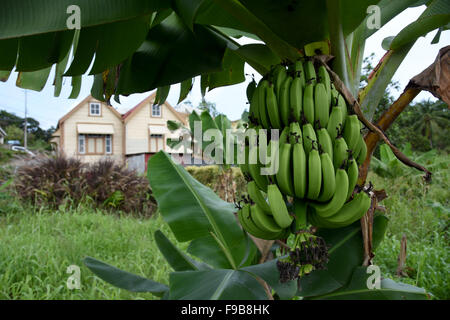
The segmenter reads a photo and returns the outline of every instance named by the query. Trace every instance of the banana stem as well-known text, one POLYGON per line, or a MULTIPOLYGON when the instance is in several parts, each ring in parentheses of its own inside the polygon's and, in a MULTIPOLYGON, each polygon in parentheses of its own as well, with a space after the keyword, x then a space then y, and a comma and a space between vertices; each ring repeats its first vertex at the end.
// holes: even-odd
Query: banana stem
POLYGON ((330 38, 331 48, 331 54, 335 57, 333 61, 333 68, 339 76, 344 83, 347 88, 350 87, 350 82, 348 78, 347 62, 346 57, 346 45, 342 26, 340 1, 332 0, 327 0, 326 3, 328 15, 328 21, 330 38))

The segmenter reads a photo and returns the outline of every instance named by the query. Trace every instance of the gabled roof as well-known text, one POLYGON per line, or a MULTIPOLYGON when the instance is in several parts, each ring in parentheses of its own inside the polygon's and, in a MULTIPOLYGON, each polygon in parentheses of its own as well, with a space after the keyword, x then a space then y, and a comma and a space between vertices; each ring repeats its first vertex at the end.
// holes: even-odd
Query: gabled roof
POLYGON ((0 134, 4 136, 7 136, 6 132, 0 127, 0 134))
POLYGON ((57 128, 59 128, 60 124, 64 122, 67 119, 75 112, 79 109, 86 103, 89 101, 95 101, 101 103, 105 106, 116 116, 121 120, 122 120, 122 116, 114 107, 107 105, 96 99, 90 95, 89 95, 73 108, 58 121, 57 128))
MULTIPOLYGON (((156 91, 142 101, 137 105, 122 115, 122 118, 126 124, 140 109, 155 99, 156 95, 156 91)), ((176 110, 166 101, 164 104, 183 124, 186 124, 186 117, 181 114, 176 110)))

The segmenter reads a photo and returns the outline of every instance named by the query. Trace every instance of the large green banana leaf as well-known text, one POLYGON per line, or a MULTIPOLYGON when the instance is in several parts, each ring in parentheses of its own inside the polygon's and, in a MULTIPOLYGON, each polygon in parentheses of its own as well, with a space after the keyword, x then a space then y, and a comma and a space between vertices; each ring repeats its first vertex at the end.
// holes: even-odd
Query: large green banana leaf
POLYGON ((367 267, 357 267, 353 273, 351 280, 347 286, 328 294, 312 298, 312 299, 339 300, 427 300, 429 297, 425 290, 411 285, 396 282, 390 279, 381 279, 379 289, 375 288, 368 288, 367 281, 371 274, 372 273, 367 273, 367 267))
POLYGON ((176 15, 172 15, 150 30, 145 40, 137 51, 122 64, 116 94, 126 95, 138 92, 145 92, 155 88, 177 83, 204 73, 221 72, 227 42, 214 32, 200 25, 195 25, 193 34, 188 28, 176 15))
MULTIPOLYGON (((354 268, 362 264, 364 257, 360 222, 358 221, 348 227, 337 229, 319 229, 317 236, 322 237, 329 247, 329 260, 326 270, 321 270, 313 271, 312 273, 301 278, 298 295, 305 297, 322 295, 326 293, 331 292, 346 285, 350 281, 354 268)), ((384 236, 387 226, 387 218, 381 215, 374 218, 373 237, 373 249, 375 249, 381 241, 384 236)))
POLYGON ((199 262, 191 258, 184 253, 179 249, 159 230, 155 232, 154 237, 159 250, 164 256, 164 257, 169 264, 175 271, 198 270, 207 270, 211 268, 207 264, 199 262))
POLYGON ((149 292, 159 297, 163 296, 168 291, 168 287, 165 285, 143 277, 124 271, 100 261, 90 257, 84 259, 85 265, 98 276, 105 281, 119 288, 134 292, 149 292))
POLYGON ((192 252, 199 254, 205 250, 209 250, 211 259, 221 262, 219 267, 236 269, 243 260, 251 261, 256 253, 256 245, 245 240, 245 236, 238 224, 233 212, 235 212, 234 204, 228 203, 219 198, 214 192, 194 179, 182 166, 175 164, 168 154, 161 151, 150 158, 148 166, 149 178, 152 189, 160 211, 164 219, 168 224, 178 241, 186 241, 195 240, 198 248, 199 246, 203 249, 192 252), (248 255, 249 245, 252 254, 248 255))

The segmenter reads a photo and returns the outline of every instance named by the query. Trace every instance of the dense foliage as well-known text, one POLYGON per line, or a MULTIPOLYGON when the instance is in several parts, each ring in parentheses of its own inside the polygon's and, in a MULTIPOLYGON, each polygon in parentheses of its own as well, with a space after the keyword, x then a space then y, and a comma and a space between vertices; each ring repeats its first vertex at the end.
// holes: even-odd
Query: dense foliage
MULTIPOLYGON (((32 149, 44 149, 51 150, 49 142, 53 133, 55 130, 54 126, 48 129, 44 129, 40 127, 40 123, 35 119, 31 117, 27 117, 27 138, 28 146, 32 149)), ((6 140, 16 140, 20 141, 23 146, 24 140, 24 129, 25 119, 14 114, 10 113, 5 110, 0 110, 0 125, 5 131, 7 135, 6 140)))
POLYGON ((34 160, 18 168, 13 186, 19 199, 29 201, 38 206, 44 205, 55 208, 61 205, 72 205, 76 207, 79 203, 87 201, 94 207, 108 209, 120 210, 130 213, 138 213, 144 215, 150 215, 154 209, 151 193, 147 179, 109 159, 100 160, 89 165, 82 162, 78 159, 58 156, 49 158, 45 157, 34 160))

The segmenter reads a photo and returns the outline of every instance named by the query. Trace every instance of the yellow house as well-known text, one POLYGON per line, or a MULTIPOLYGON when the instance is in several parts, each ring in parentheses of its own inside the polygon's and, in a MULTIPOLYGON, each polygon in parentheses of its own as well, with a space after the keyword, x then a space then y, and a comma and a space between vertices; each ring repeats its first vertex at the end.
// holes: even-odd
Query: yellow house
POLYGON ((120 113, 112 107, 95 99, 91 96, 88 96, 58 121, 57 129, 53 135, 52 142, 56 145, 56 149, 61 153, 69 157, 75 157, 79 158, 85 162, 94 162, 104 157, 108 157, 118 161, 123 161, 125 146, 123 121, 120 113))
POLYGON ((171 133, 167 128, 166 124, 168 120, 174 120, 186 125, 188 115, 177 111, 167 102, 161 105, 153 105, 157 93, 153 93, 132 109, 122 115, 115 108, 88 96, 58 121, 57 129, 51 140, 58 152, 69 157, 76 157, 85 162, 93 162, 105 157, 111 158, 122 163, 126 161, 128 166, 141 172, 146 171, 146 165, 149 157, 159 151, 164 150, 169 153, 178 153, 177 149, 173 151, 166 143, 166 138, 178 138, 180 133, 171 133))
POLYGON ((128 166, 141 172, 146 169, 147 164, 149 157, 161 150, 163 150, 170 154, 179 154, 179 150, 173 150, 166 144, 167 138, 178 139, 181 134, 180 129, 172 134, 167 127, 167 121, 171 120, 179 122, 186 126, 188 121, 188 114, 177 112, 167 101, 161 105, 153 104, 157 93, 153 93, 133 108, 123 115, 125 140, 125 153, 128 166))

